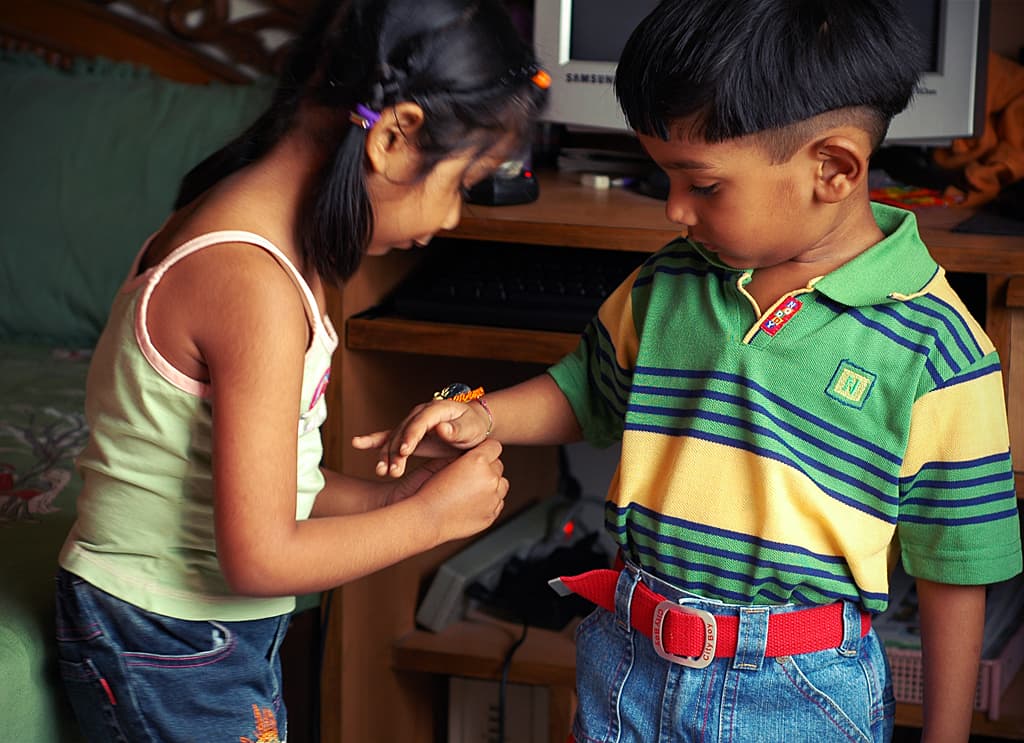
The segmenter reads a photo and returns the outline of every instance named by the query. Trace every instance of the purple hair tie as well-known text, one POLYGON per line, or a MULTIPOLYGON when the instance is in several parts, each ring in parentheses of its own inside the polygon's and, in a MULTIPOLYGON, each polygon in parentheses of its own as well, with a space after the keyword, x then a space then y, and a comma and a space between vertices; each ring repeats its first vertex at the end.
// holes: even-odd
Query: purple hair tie
POLYGON ((379 113, 361 104, 357 104, 354 111, 350 115, 350 121, 365 130, 371 129, 381 117, 379 113))

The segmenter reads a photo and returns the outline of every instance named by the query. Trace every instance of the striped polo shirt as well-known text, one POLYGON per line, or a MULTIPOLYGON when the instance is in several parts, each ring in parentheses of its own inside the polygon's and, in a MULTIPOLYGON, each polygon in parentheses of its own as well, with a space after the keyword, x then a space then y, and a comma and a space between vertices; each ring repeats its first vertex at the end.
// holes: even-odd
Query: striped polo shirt
POLYGON ((873 612, 883 612, 888 602, 888 573, 897 558, 912 576, 950 584, 985 584, 1006 579, 1021 571, 1021 543, 999 362, 992 343, 958 297, 920 239, 913 213, 881 205, 872 205, 885 239, 849 262, 759 312, 744 287, 754 272, 724 267, 693 242, 677 239, 652 256, 608 298, 572 353, 548 370, 571 404, 588 441, 599 446, 621 439, 621 458, 608 493, 605 523, 627 557, 678 587, 724 602, 819 604, 848 599, 873 612))

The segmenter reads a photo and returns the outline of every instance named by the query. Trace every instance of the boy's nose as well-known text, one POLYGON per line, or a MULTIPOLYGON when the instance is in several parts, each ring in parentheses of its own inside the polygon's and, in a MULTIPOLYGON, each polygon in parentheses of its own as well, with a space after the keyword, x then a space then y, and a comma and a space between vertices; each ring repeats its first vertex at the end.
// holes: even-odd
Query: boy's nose
POLYGON ((674 189, 670 191, 666 204, 665 210, 667 218, 673 223, 682 225, 688 228, 694 226, 697 222, 696 213, 692 206, 691 200, 687 198, 674 189))

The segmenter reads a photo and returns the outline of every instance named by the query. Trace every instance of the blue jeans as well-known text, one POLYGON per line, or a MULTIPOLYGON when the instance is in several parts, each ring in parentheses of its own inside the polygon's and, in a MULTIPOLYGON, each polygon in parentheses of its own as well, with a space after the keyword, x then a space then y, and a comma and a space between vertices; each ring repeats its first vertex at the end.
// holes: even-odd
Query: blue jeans
POLYGON ((57 574, 57 640, 60 671, 82 732, 93 743, 277 743, 286 739, 287 719, 281 692, 280 647, 288 627, 289 615, 257 620, 233 622, 181 620, 147 612, 99 590, 66 570, 57 574))
MULTIPOLYGON (((628 564, 617 580, 614 614, 599 607, 582 622, 576 630, 578 707, 572 733, 578 743, 680 743, 691 741, 723 743, 765 743, 797 741, 879 743, 891 740, 895 705, 886 653, 873 630, 861 639, 859 612, 849 605, 844 613, 844 641, 840 648, 784 657, 764 657, 769 612, 709 601, 675 588, 628 564), (717 615, 740 615, 740 628, 735 658, 716 658, 704 669, 680 666, 658 656, 650 638, 630 627, 629 603, 638 580, 665 597, 717 615)), ((792 611, 796 606, 771 607, 770 612, 792 611)))

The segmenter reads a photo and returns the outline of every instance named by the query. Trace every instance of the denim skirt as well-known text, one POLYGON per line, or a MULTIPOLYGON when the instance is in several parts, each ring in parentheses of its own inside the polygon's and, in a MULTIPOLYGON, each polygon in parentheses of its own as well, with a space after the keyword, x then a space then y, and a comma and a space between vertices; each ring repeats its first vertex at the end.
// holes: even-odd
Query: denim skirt
POLYGON ((278 743, 286 740, 287 719, 281 691, 280 647, 286 633, 290 615, 234 622, 182 620, 148 612, 102 591, 67 571, 59 570, 56 580, 57 611, 56 634, 60 672, 82 732, 91 743, 278 743))

